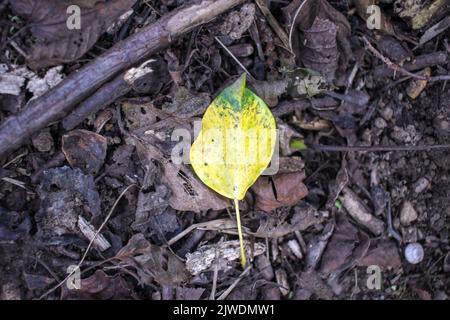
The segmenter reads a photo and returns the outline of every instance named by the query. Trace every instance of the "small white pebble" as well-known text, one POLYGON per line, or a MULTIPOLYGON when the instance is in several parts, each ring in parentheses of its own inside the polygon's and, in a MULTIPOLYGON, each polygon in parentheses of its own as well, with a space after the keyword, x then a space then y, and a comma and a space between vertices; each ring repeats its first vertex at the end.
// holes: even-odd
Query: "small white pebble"
POLYGON ((374 124, 375 122, 375 127, 379 129, 383 129, 387 127, 387 123, 383 118, 379 117, 377 119, 376 117, 374 124))
POLYGON ((424 256, 424 251, 422 245, 418 243, 411 243, 406 246, 405 251, 405 257, 408 262, 412 264, 417 264, 421 262, 423 260, 424 256))
POLYGON ((428 187, 430 183, 429 180, 423 177, 421 178, 415 182, 413 186, 415 193, 419 194, 426 190, 428 187))

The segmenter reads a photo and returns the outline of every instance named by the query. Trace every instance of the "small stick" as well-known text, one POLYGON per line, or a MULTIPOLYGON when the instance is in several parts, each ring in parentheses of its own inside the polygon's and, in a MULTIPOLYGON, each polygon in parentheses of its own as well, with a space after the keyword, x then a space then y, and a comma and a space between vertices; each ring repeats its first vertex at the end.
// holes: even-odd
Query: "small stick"
POLYGON ((397 64, 393 62, 387 57, 383 56, 363 35, 362 39, 365 43, 369 51, 370 51, 391 69, 402 74, 419 80, 423 80, 431 82, 441 81, 445 81, 450 80, 450 75, 442 75, 433 77, 415 74, 409 71, 397 64))
POLYGON ((249 272, 251 269, 251 265, 249 265, 241 274, 231 285, 231 286, 224 291, 219 297, 217 300, 224 300, 239 283, 249 272))
POLYGON ((397 64, 393 63, 388 57, 386 57, 379 52, 367 39, 367 38, 363 36, 362 39, 366 45, 368 50, 370 51, 391 69, 395 70, 395 71, 414 78, 421 80, 427 80, 427 77, 420 75, 415 74, 408 71, 403 68, 397 64))
POLYGON ((295 24, 297 18, 300 12, 303 7, 308 1, 309 0, 304 0, 303 2, 298 8, 293 18, 293 20, 291 23, 289 34, 289 48, 292 54, 296 57, 296 55, 293 51, 292 44, 292 39, 293 31, 295 24))
POLYGON ((255 0, 256 3, 259 8, 265 17, 266 17, 267 21, 277 35, 280 39, 286 49, 290 48, 289 43, 289 39, 287 35, 283 29, 281 27, 263 0, 255 0))
POLYGON ((255 79, 252 75, 246 68, 234 55, 217 37, 214 37, 215 39, 235 61, 243 70, 252 80, 256 80, 255 79))
POLYGON ((330 145, 313 144, 311 145, 307 146, 313 150, 321 152, 321 151, 328 152, 382 152, 405 151, 426 151, 440 149, 450 149, 450 144, 436 145, 411 146, 336 146, 330 145))
MULTIPOLYGON (((218 269, 217 254, 217 253, 216 251, 215 258, 213 279, 213 283, 209 300, 215 300, 215 298, 217 287, 218 271, 219 267, 218 269)), ((217 252, 217 249, 216 250, 217 252)))
POLYGON ((391 200, 390 197, 389 197, 387 205, 387 216, 388 234, 394 238, 401 244, 402 242, 402 238, 394 228, 392 220, 391 200))

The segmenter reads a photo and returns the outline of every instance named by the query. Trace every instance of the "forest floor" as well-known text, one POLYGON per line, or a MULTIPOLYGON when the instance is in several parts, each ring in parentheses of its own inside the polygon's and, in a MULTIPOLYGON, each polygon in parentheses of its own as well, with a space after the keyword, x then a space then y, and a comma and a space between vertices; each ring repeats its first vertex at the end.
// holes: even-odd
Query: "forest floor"
POLYGON ((80 113, 81 100, 49 122, 37 120, 55 105, 50 104, 21 124, 28 138, 21 144, 4 133, 14 117, 35 106, 90 65, 100 62, 105 55, 175 10, 203 1, 164 0, 144 1, 69 1, 81 9, 81 29, 71 30, 66 17, 74 17, 63 0, 57 5, 48 0, 0 1, 0 141, 8 151, 0 157, 0 299, 292 299, 368 299, 385 300, 408 299, 447 299, 450 292, 450 43, 450 1, 434 0, 413 1, 319 0, 241 1, 238 5, 191 28, 149 58, 150 71, 129 87, 121 82, 120 89, 109 85, 110 77, 95 88, 104 94, 92 100, 95 107, 85 114, 80 113), (181 145, 175 130, 184 129, 190 134, 212 100, 245 71, 248 75, 247 86, 263 99, 274 114, 279 131, 278 170, 274 175, 262 175, 240 203, 249 263, 241 267, 233 203, 205 186, 187 163, 176 164, 171 156, 181 145))

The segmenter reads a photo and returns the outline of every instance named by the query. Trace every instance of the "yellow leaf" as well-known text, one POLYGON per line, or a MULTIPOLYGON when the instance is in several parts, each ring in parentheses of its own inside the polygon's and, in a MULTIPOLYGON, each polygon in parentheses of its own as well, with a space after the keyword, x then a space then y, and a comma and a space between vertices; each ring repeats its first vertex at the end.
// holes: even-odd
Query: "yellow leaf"
POLYGON ((220 194, 235 201, 239 235, 241 244, 242 264, 245 265, 245 259, 239 213, 238 201, 244 198, 247 191, 267 167, 272 157, 276 140, 276 125, 274 117, 264 101, 251 91, 245 87, 245 74, 234 83, 222 91, 220 95, 215 98, 206 111, 203 118, 201 130, 190 151, 190 160, 196 174, 205 184, 220 194))

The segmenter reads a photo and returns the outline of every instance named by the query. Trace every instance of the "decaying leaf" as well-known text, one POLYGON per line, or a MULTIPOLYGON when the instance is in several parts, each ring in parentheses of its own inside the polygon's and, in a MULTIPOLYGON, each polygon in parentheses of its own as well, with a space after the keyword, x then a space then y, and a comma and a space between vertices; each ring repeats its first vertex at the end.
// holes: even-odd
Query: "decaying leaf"
POLYGON ((323 219, 323 215, 317 211, 314 207, 305 202, 303 202, 294 208, 294 213, 289 223, 288 222, 280 221, 275 217, 269 217, 266 221, 261 223, 258 229, 255 233, 247 232, 254 236, 264 238, 280 238, 297 231, 304 231, 313 226, 322 223, 323 219))
POLYGON ((40 231, 44 235, 76 234, 79 232, 78 225, 78 215, 88 213, 95 215, 100 214, 100 198, 95 186, 92 176, 83 174, 79 169, 73 170, 66 166, 59 168, 51 169, 44 172, 42 180, 38 192, 41 202, 41 207, 38 216, 40 231))
POLYGON ((336 217, 336 224, 334 233, 332 235, 321 260, 320 271, 327 274, 336 271, 341 271, 351 266, 359 259, 364 256, 368 249, 370 244, 369 238, 365 235, 359 232, 346 218, 344 214, 338 214, 336 217))
POLYGON ((275 176, 272 178, 262 177, 256 182, 252 188, 256 195, 256 207, 261 210, 268 212, 280 207, 296 205, 300 200, 307 196, 308 192, 307 187, 301 182, 304 180, 305 176, 304 172, 296 172, 294 173, 280 174, 275 176))
POLYGON ((30 67, 37 69, 72 61, 79 58, 92 47, 111 24, 121 15, 130 9, 136 0, 113 0, 104 2, 98 6, 83 6, 81 9, 81 29, 69 29, 67 26, 67 20, 68 16, 67 11, 68 6, 72 5, 74 1, 32 0, 16 0, 10 2, 11 9, 18 15, 26 19, 31 26, 30 30, 35 39, 36 43, 30 45, 28 56, 28 62, 30 67))
POLYGON ((290 73, 290 77, 292 78, 291 82, 289 86, 289 92, 290 96, 296 99, 307 97, 312 97, 319 94, 325 90, 329 89, 325 78, 317 72, 313 70, 299 68, 290 73))
POLYGON ((326 0, 293 0, 287 7, 283 8, 285 18, 289 24, 293 24, 292 48, 296 55, 297 59, 301 60, 305 66, 319 72, 329 80, 333 80, 337 70, 343 72, 347 68, 349 60, 352 54, 349 39, 351 32, 351 27, 345 16, 332 7, 326 0), (302 4, 303 6, 299 12, 298 9, 302 4))
POLYGON ((400 17, 410 21, 412 28, 416 30, 424 27, 436 16, 440 13, 443 13, 450 8, 448 8, 448 0, 434 0, 430 1, 416 0, 396 0, 394 5, 395 11, 400 17))
POLYGON ((317 272, 313 271, 303 272, 297 277, 297 285, 302 288, 317 296, 317 298, 325 300, 331 300, 334 296, 333 292, 329 286, 323 281, 317 272))
POLYGON ((176 290, 176 300, 200 300, 201 297, 205 290, 205 288, 201 288, 181 287, 177 287, 176 290))
POLYGON ((120 275, 112 276, 108 276, 103 270, 97 270, 93 275, 87 278, 81 279, 79 290, 70 290, 64 285, 62 286, 61 297, 62 300, 107 300, 111 299, 114 300, 137 299, 130 285, 120 275))
POLYGON ((199 178, 208 186, 220 194, 235 201, 236 211, 242 256, 242 264, 245 265, 245 258, 239 212, 238 201, 243 199, 248 189, 266 168, 271 160, 276 140, 276 127, 275 120, 265 102, 246 87, 245 72, 240 78, 222 92, 209 106, 203 117, 201 131, 191 147, 190 154, 191 163, 199 178))
POLYGON ((248 4, 244 4, 239 10, 235 10, 229 13, 224 19, 224 20, 220 26, 220 32, 234 40, 240 39, 254 21, 255 13, 255 6, 252 2, 248 4))
POLYGON ((366 255, 357 261, 357 266, 363 266, 367 267, 373 265, 378 266, 383 269, 391 268, 395 270, 401 268, 401 260, 396 243, 391 241, 381 241, 368 250, 366 255))
POLYGON ((69 132, 62 137, 62 150, 67 160, 72 167, 81 169, 84 172, 88 174, 94 174, 98 173, 105 160, 107 147, 107 139, 99 134, 81 129, 69 132))
POLYGON ((348 187, 344 187, 342 193, 342 194, 339 198, 349 214, 351 216, 360 224, 364 226, 374 234, 376 235, 380 235, 384 232, 385 228, 384 222, 376 217, 371 213, 367 207, 359 197, 348 187))
MULTIPOLYGON (((410 98, 414 100, 418 98, 419 96, 427 86, 428 82, 427 80, 422 80, 416 79, 411 81, 406 90, 406 92, 410 98)), ((419 75, 431 77, 431 68, 427 68, 418 73, 419 75)))
POLYGON ((171 192, 168 202, 171 207, 177 210, 198 212, 211 209, 216 210, 221 210, 230 206, 230 203, 223 197, 210 189, 198 180, 198 178, 183 164, 176 164, 170 161, 171 153, 176 142, 171 141, 169 132, 173 132, 173 127, 186 128, 186 123, 181 123, 177 126, 179 122, 170 122, 171 118, 159 122, 149 130, 145 127, 135 131, 139 139, 133 139, 132 143, 136 145, 138 154, 142 160, 145 168, 154 166, 149 162, 156 161, 160 164, 162 171, 162 175, 161 182, 167 186, 171 192))
MULTIPOLYGON (((240 258, 239 241, 232 240, 220 243, 216 245, 206 245, 199 248, 195 252, 186 254, 186 267, 189 272, 194 275, 210 270, 213 265, 214 264, 218 266, 219 270, 226 270, 230 269, 234 261, 240 258)), ((265 251, 265 245, 261 243, 255 243, 253 249, 250 243, 246 243, 246 252, 256 257, 264 253, 265 251)))
POLYGON ((145 284, 150 284, 154 281, 163 285, 172 285, 181 283, 187 280, 187 274, 184 265, 176 256, 166 249, 153 245, 141 234, 135 234, 129 241, 127 245, 118 252, 115 257, 127 265, 133 266, 136 270, 140 280, 145 284))
POLYGON ((26 89, 33 94, 32 99, 36 98, 40 96, 63 80, 65 76, 62 73, 63 66, 57 66, 49 69, 42 78, 41 77, 27 68, 27 67, 12 65, 9 71, 7 66, 3 64, 0 64, 0 94, 20 95, 21 91, 21 88, 26 85, 26 89))
MULTIPOLYGON (((289 156, 295 152, 299 150, 292 146, 292 141, 298 140, 299 141, 303 140, 303 136, 289 125, 279 120, 278 123, 279 140, 279 144, 280 152, 282 156, 289 156)), ((295 170, 298 171, 300 170, 295 170)))

